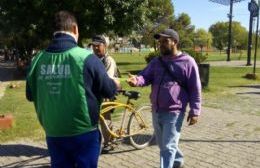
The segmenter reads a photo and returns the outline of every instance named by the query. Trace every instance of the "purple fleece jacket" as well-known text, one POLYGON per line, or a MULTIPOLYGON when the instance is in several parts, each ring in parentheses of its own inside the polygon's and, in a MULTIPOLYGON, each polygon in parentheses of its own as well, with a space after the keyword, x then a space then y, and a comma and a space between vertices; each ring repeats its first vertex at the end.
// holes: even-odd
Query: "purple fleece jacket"
POLYGON ((183 53, 177 57, 163 56, 162 60, 167 64, 169 68, 178 80, 184 85, 186 89, 180 86, 164 68, 158 58, 154 58, 147 66, 146 68, 137 75, 137 86, 146 86, 151 84, 151 92, 150 97, 152 105, 153 111, 160 112, 173 112, 177 113, 186 111, 187 104, 189 103, 190 107, 190 115, 200 115, 201 109, 201 84, 197 65, 194 59, 190 56, 183 53))

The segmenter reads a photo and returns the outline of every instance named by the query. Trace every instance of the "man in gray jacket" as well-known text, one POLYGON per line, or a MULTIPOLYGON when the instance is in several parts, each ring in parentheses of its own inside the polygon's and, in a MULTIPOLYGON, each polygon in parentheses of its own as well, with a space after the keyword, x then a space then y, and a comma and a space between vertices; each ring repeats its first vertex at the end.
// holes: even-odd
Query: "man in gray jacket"
MULTIPOLYGON (((120 75, 115 61, 109 54, 108 56, 107 48, 109 44, 108 37, 106 40, 106 37, 102 35, 95 35, 92 39, 92 43, 91 43, 94 54, 101 60, 105 67, 107 73, 110 78, 113 79, 117 80, 117 79, 119 76, 120 75)), ((111 150, 113 149, 113 144, 111 144, 111 140, 112 140, 109 133, 106 129, 105 125, 101 122, 100 124, 101 126, 101 130, 103 137, 103 144, 102 153, 107 153, 111 150)), ((112 110, 103 115, 103 116, 105 119, 105 121, 112 130, 112 126, 111 113, 114 111, 112 110)), ((113 101, 113 99, 105 99, 105 101, 113 101)))
POLYGON ((113 78, 117 78, 120 77, 116 63, 114 59, 108 54, 107 50, 109 43, 108 38, 102 35, 95 35, 92 39, 92 46, 94 54, 100 58, 100 59, 103 63, 106 69, 108 76, 113 79, 113 78))

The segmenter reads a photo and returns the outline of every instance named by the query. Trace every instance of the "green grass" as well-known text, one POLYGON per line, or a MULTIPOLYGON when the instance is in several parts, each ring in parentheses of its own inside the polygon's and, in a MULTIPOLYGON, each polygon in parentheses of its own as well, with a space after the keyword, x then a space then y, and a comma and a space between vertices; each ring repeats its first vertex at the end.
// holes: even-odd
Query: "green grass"
MULTIPOLYGON (((246 73, 250 73, 252 72, 252 68, 250 67, 210 67, 210 80, 209 89, 213 92, 218 92, 221 90, 225 90, 227 87, 244 85, 249 84, 255 84, 259 83, 259 80, 249 80, 243 77, 246 73)), ((258 71, 256 72, 260 72, 258 68, 258 71)))
MULTIPOLYGON (((215 108, 230 111, 230 112, 238 110, 243 113, 248 113, 253 114, 260 115, 260 110, 256 109, 254 98, 250 98, 250 94, 247 95, 247 97, 239 96, 240 91, 247 88, 242 86, 259 85, 260 79, 254 80, 250 80, 243 77, 246 73, 251 73, 253 68, 247 67, 210 67, 210 76, 209 87, 203 91, 203 106, 215 108)), ((260 75, 260 70, 258 67, 257 71, 258 78, 260 75)))
MULTIPOLYGON (((223 52, 219 53, 221 52, 208 52, 208 57, 206 61, 208 62, 215 61, 226 61, 227 59, 227 54, 223 52)), ((248 51, 244 50, 240 53, 240 52, 235 53, 231 53, 230 58, 231 62, 233 60, 247 60, 247 52, 248 51)), ((252 50, 251 55, 251 63, 253 63, 254 59, 254 50, 252 50)), ((258 60, 260 60, 260 54, 258 50, 257 59, 258 60)), ((206 54, 206 52, 202 53, 205 54, 206 54)))
MULTIPOLYGON (((238 96, 233 90, 242 86, 254 84, 259 84, 259 80, 249 80, 242 77, 247 73, 251 73, 252 68, 248 67, 244 68, 240 67, 236 68, 228 67, 210 67, 210 74, 209 87, 203 90, 203 106, 211 107, 231 111, 235 108, 244 113, 260 115, 260 113, 251 102, 247 102, 247 100, 238 96)), ((21 88, 7 89, 4 96, 0 100, 0 114, 13 113, 15 120, 15 124, 13 128, 8 130, 0 131, 0 142, 3 142, 13 140, 17 138, 29 138, 35 140, 44 138, 44 133, 37 120, 36 114, 32 103, 28 102, 25 98, 25 85, 23 80, 21 83, 21 88)), ((144 58, 145 53, 141 55, 137 54, 130 55, 130 54, 118 54, 114 56, 124 79, 121 79, 123 89, 130 90, 136 90, 141 92, 141 97, 138 101, 133 100, 133 103, 138 106, 149 103, 150 87, 138 88, 129 87, 125 81, 127 77, 128 72, 135 74, 145 67, 146 65, 144 58)), ((116 100, 124 102, 127 100, 121 96, 116 100)), ((260 70, 258 67, 257 72, 258 77, 260 70)))
POLYGON ((2 130, 0 132, 0 142, 8 141, 9 140, 13 140, 16 138, 27 138, 37 140, 35 139, 43 138, 43 132, 36 118, 36 113, 35 115, 33 104, 27 101, 25 97, 25 86, 24 82, 21 82, 21 87, 17 88, 12 88, 14 89, 8 88, 6 89, 5 94, 0 101, 1 106, 0 107, 0 114, 11 114, 13 115, 15 120, 14 125, 12 129, 2 130))

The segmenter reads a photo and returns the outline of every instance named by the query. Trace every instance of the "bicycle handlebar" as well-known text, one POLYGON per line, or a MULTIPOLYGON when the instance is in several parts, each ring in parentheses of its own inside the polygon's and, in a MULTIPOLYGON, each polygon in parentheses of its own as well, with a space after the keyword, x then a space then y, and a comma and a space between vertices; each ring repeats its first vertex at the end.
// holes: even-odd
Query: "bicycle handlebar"
POLYGON ((137 100, 141 95, 140 92, 134 91, 119 90, 118 89, 117 93, 120 93, 125 96, 129 98, 129 99, 133 99, 137 100))

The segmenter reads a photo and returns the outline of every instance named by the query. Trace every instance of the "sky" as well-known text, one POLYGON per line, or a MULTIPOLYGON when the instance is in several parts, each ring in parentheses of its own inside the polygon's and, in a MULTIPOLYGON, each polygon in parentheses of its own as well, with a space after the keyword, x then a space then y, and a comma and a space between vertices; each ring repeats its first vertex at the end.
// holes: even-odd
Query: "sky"
MULTIPOLYGON (((223 21, 225 22, 229 21, 227 14, 228 14, 230 10, 230 6, 227 6, 212 2, 208 0, 172 0, 174 7, 174 15, 177 16, 181 13, 186 13, 190 16, 191 20, 191 24, 194 25, 196 29, 201 28, 208 30, 209 27, 213 24, 219 21, 223 21)), ((233 9, 233 21, 237 21, 241 23, 241 25, 247 29, 248 31, 249 23, 249 17, 248 4, 251 0, 243 0, 243 1, 235 3, 234 2, 233 9)))

